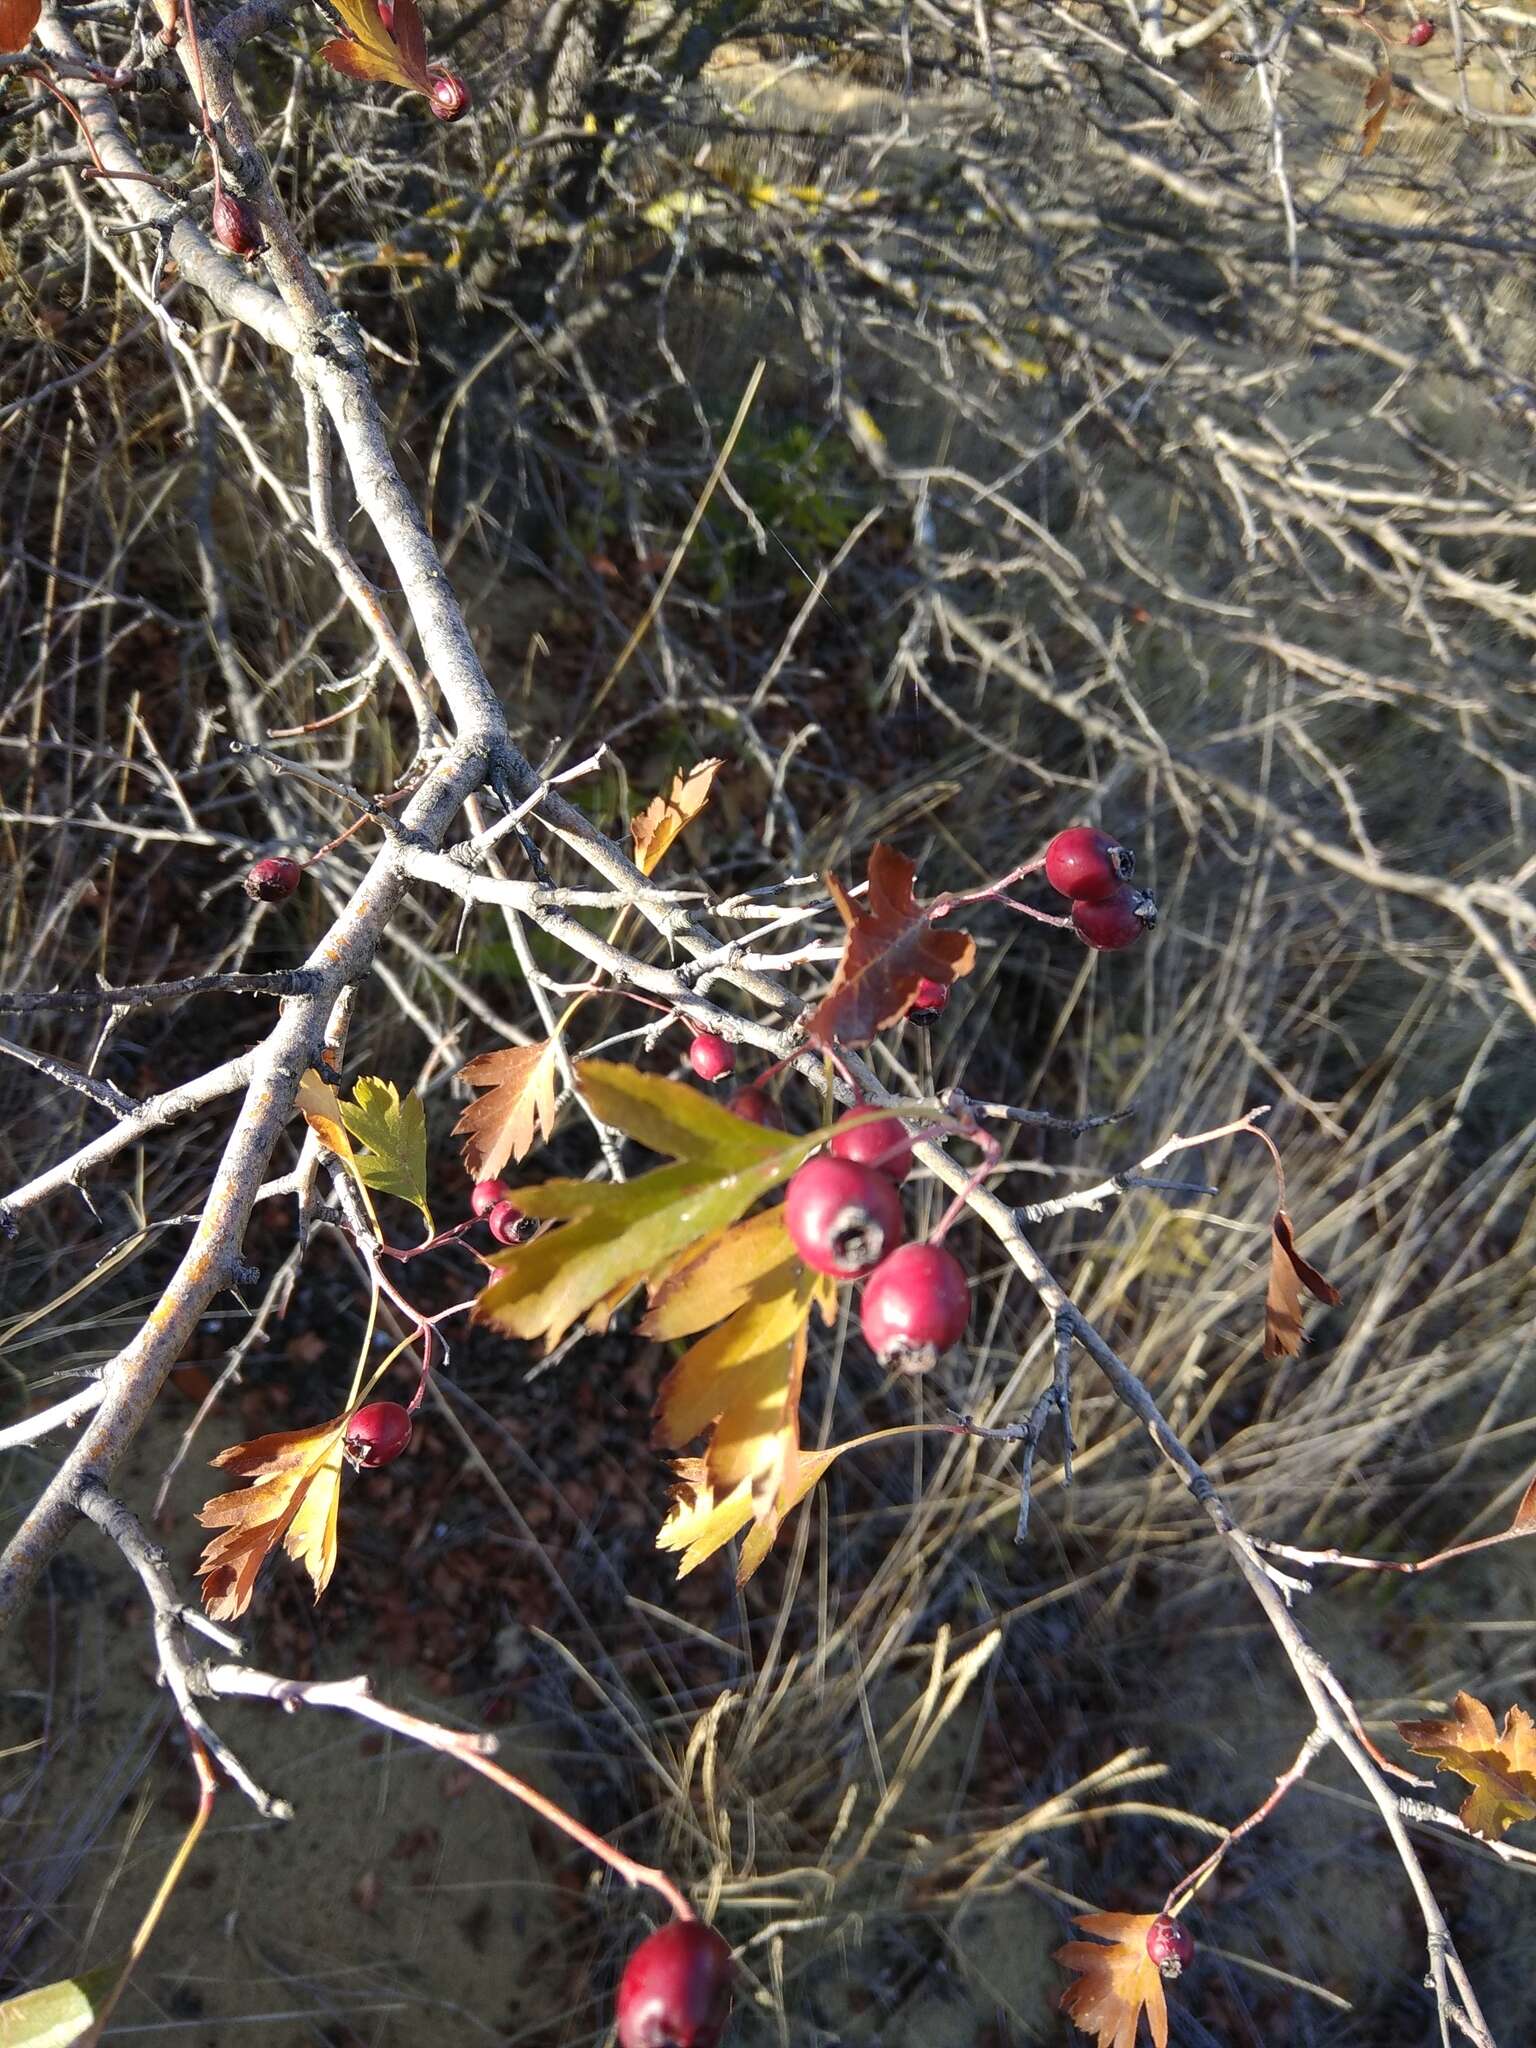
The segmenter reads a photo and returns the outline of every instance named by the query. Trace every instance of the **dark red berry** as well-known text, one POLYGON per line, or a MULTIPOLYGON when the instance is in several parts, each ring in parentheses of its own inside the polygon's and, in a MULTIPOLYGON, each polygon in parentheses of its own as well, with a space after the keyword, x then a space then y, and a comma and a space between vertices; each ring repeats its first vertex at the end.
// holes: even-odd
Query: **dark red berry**
POLYGON ((498 1205, 508 1200, 512 1190, 499 1178, 475 1182, 470 1197, 470 1206, 473 1216, 482 1219, 487 1218, 498 1205))
POLYGON ((1147 1954, 1165 1978, 1176 1979, 1193 1960, 1195 1945, 1192 1936, 1178 1921, 1165 1913, 1157 1917, 1149 1928, 1146 1939, 1147 1954))
POLYGON ((254 211, 246 202, 221 189, 214 198, 211 216, 212 230, 215 238, 224 248, 243 258, 253 257, 266 248, 259 221, 254 211))
POLYGON ((828 1147, 835 1158, 876 1168, 898 1185, 908 1176, 913 1162, 912 1139, 900 1119, 894 1116, 870 1118, 867 1111, 857 1108, 845 1112, 837 1121, 828 1147), (861 1123, 854 1121, 861 1116, 866 1119, 861 1123))
POLYGON ((362 1407, 348 1419, 343 1441, 344 1455, 358 1468, 374 1468, 392 1462, 406 1449, 412 1434, 412 1417, 401 1404, 381 1400, 362 1407))
POLYGON ((1436 33, 1436 24, 1428 18, 1419 18, 1411 27, 1407 33, 1405 40, 1408 45, 1417 48, 1422 48, 1432 40, 1436 33))
POLYGON ((1100 830, 1081 826, 1066 829, 1055 836, 1046 850, 1045 871, 1049 883, 1060 893, 1077 901, 1104 901, 1135 873, 1134 855, 1100 830))
POLYGON ((912 1005, 907 1013, 911 1021, 923 1025, 931 1024, 947 1007, 951 992, 950 985, 924 976, 919 982, 912 1005))
POLYGON ((270 902, 283 900, 292 895, 299 885, 302 875, 300 865, 287 857, 267 857, 255 863, 241 885, 250 899, 270 902))
POLYGON ((704 1032, 695 1035, 690 1044, 688 1056, 693 1072, 705 1082, 714 1082, 730 1074, 735 1066, 735 1048, 715 1033, 704 1032))
POLYGON ((868 1272, 903 1240, 904 1224, 899 1194, 894 1181, 873 1168, 821 1153, 799 1168, 789 1181, 784 1205, 786 1229, 800 1256, 812 1270, 848 1281, 868 1272))
POLYGON ((394 29, 394 7, 393 0, 378 0, 378 13, 383 26, 388 33, 393 37, 394 29))
POLYGON ((632 1952, 622 1974, 616 2004, 618 2048, 716 2048, 731 2010, 733 1977, 730 1947, 718 1933, 696 1921, 674 1921, 648 1937, 632 1952))
POLYGON ((747 1085, 735 1091, 727 1100, 726 1107, 738 1116, 767 1128, 783 1130, 783 1118, 772 1100, 763 1090, 751 1085, 747 1085))
POLYGON ((442 122, 453 122, 462 117, 470 107, 471 97, 467 87, 457 75, 437 66, 428 70, 430 80, 429 105, 432 114, 442 122))
POLYGON ((1111 897, 1101 901, 1074 901, 1072 908, 1072 922, 1080 937, 1095 950, 1120 950, 1135 944, 1145 931, 1155 926, 1157 919, 1156 903, 1151 894, 1122 885, 1111 897))
POLYGON ((971 1309, 966 1275, 958 1261, 945 1248, 921 1242, 900 1246, 874 1270, 864 1290, 860 1312, 862 1331, 881 1364, 907 1373, 931 1369, 940 1355, 963 1336, 971 1309))
POLYGON ((501 1200, 488 1214, 485 1219, 493 1239, 506 1247, 527 1242, 537 1231, 536 1221, 528 1217, 510 1200, 501 1200))

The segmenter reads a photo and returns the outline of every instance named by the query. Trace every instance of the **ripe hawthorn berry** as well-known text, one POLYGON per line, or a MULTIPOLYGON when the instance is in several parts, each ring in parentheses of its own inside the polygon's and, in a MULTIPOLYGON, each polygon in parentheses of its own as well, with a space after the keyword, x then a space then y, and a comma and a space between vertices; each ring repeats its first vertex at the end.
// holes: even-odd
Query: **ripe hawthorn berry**
POLYGON ((903 1244, 875 1268, 864 1290, 860 1311, 861 1329, 882 1366, 910 1373, 928 1370, 964 1333, 970 1314, 970 1296, 965 1273, 958 1260, 943 1247, 926 1243, 903 1244))
POLYGON ((1095 828, 1080 826, 1066 829, 1054 836, 1045 853, 1045 874, 1053 889, 1075 901, 1105 901, 1134 874, 1134 855, 1107 834, 1095 828))
POLYGON ((873 1268, 903 1240, 904 1222, 898 1188, 888 1176, 871 1167, 820 1153, 801 1166, 789 1180, 784 1207, 786 1229, 800 1256, 812 1270, 844 1280, 856 1279, 873 1268))
POLYGON ((947 1007, 951 992, 950 985, 929 977, 922 977, 919 982, 913 1002, 907 1014, 912 1022, 925 1026, 931 1024, 947 1007))
POLYGON ((834 1157, 877 1169, 899 1185, 905 1180, 913 1164, 912 1139, 899 1117, 888 1116, 857 1123, 855 1119, 868 1113, 857 1106, 842 1114, 834 1126, 828 1149, 834 1157))
POLYGON ((697 1921, 674 1921, 652 1934, 633 1951, 622 1973, 616 2001, 616 2020, 619 2048, 717 2048, 732 2005, 733 1972, 730 1947, 717 1932, 697 1921))
POLYGON ((492 1236, 500 1245, 513 1246, 527 1242, 538 1231, 535 1219, 526 1216, 511 1200, 503 1199, 491 1209, 485 1219, 492 1236))
POLYGON ((412 1417, 402 1405, 387 1400, 366 1404, 354 1413, 347 1422, 343 1442, 344 1455, 357 1467, 371 1469, 393 1462, 406 1448, 412 1435, 412 1417))
POLYGON ((730 1074, 735 1067, 735 1048, 716 1033, 702 1032, 694 1036, 689 1046, 688 1057, 692 1070, 703 1081, 714 1082, 730 1074))
POLYGON ((1195 1945, 1192 1936, 1178 1921, 1165 1913, 1155 1919, 1148 1930, 1146 1941, 1147 1953, 1165 1978, 1176 1979, 1193 1960, 1195 1945))
POLYGON ((1155 899, 1148 893, 1122 885, 1111 897, 1101 901, 1074 901, 1071 914, 1073 926, 1084 941, 1095 950, 1122 950, 1132 945, 1158 921, 1155 899))
POLYGON ((726 1107, 737 1115, 766 1128, 783 1130, 783 1119, 772 1099, 761 1089, 749 1084, 737 1090, 727 1099, 726 1107))
POLYGON ((429 108, 434 117, 445 123, 456 121, 468 111, 471 101, 469 90, 460 77, 442 67, 429 67, 428 74, 431 84, 428 96, 429 108))
POLYGON ((1422 48, 1432 40, 1436 33, 1436 24, 1430 19, 1421 17, 1413 23, 1403 40, 1411 47, 1422 48))
POLYGON ((230 252, 244 258, 252 258, 266 247, 258 218, 253 210, 245 201, 221 189, 214 198, 211 215, 212 231, 216 240, 230 252))
POLYGON ((489 1179, 476 1182, 471 1190, 470 1205, 472 1214, 483 1221, 500 1204, 510 1199, 511 1191, 505 1182, 499 1179, 489 1179))
POLYGON ((298 863, 286 857, 275 856, 265 858, 255 863, 244 878, 241 888, 254 901, 278 902, 291 896, 298 887, 303 872, 298 863))

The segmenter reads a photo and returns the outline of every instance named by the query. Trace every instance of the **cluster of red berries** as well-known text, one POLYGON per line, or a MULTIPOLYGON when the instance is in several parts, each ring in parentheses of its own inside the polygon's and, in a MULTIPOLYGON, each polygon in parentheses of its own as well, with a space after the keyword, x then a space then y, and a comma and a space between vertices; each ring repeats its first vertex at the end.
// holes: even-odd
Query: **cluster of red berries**
POLYGON ((512 1246, 526 1242, 536 1233, 537 1223, 518 1208, 511 1198, 512 1192, 506 1183, 497 1178, 476 1182, 471 1192, 470 1205, 473 1215, 486 1223, 493 1238, 501 1245, 512 1246))
POLYGON ((925 1371, 964 1334, 970 1307, 968 1284, 961 1264, 939 1244, 904 1242, 904 1218, 899 1190, 913 1163, 912 1139, 898 1117, 870 1117, 856 1107, 837 1121, 827 1150, 807 1161, 789 1180, 784 1207, 786 1229, 800 1256, 811 1269, 842 1281, 867 1279, 859 1309, 862 1332, 882 1366, 908 1372, 925 1371))
POLYGON ((717 1932, 698 1921, 676 1920, 654 1932, 633 1951, 621 1976, 615 2015, 619 2048, 716 2048, 731 2010, 733 1973, 730 1947, 717 1932))
POLYGON ((1046 850, 1044 865, 1049 884, 1072 902, 1071 919, 1077 934, 1094 950, 1121 950, 1133 944, 1157 922, 1155 898, 1129 885, 1136 866, 1133 853, 1096 828, 1078 826, 1057 833, 1046 850))

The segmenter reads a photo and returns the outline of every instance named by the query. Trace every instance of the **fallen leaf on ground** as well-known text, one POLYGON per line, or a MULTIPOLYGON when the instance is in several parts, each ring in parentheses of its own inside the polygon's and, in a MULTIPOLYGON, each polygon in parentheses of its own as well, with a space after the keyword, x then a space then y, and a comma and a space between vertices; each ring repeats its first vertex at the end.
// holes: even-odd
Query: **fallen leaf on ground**
POLYGON ((1139 2019, 1145 2009, 1155 2048, 1167 2048, 1168 2018, 1162 1975, 1147 1951, 1147 1935, 1157 1915, 1095 1913, 1077 1916, 1075 1924, 1088 1933, 1102 1937, 1102 1942, 1069 1942, 1055 1952, 1053 1959, 1078 1975, 1061 1997, 1061 2008, 1081 2031, 1096 2036, 1097 2048, 1136 2048, 1139 2019))
POLYGON ((1295 1246, 1291 1218, 1284 1209, 1276 1210, 1272 1225, 1270 1274, 1266 1302, 1264 1353, 1265 1357, 1297 1356, 1302 1346, 1301 1287, 1326 1305, 1337 1306, 1341 1300, 1340 1292, 1298 1252, 1295 1246))
POLYGON ((1473 1695, 1459 1691, 1450 1718, 1397 1723, 1398 1734, 1415 1753, 1433 1758, 1438 1768, 1456 1774, 1474 1788, 1460 1810, 1460 1819, 1473 1834, 1495 1842, 1515 1823, 1536 1819, 1536 1724, 1523 1709, 1512 1705, 1507 1711, 1502 1732, 1497 1730, 1490 1709, 1473 1695))
POLYGON ((226 1449, 211 1460, 215 1466, 258 1484, 209 1499, 198 1515, 203 1526, 222 1531, 208 1542, 198 1568, 205 1606, 213 1620, 235 1620, 247 1610, 261 1565, 277 1544, 308 1571, 317 1597, 325 1590, 335 1564, 337 1512, 346 1415, 309 1428, 270 1434, 226 1449))
POLYGON ((869 854, 867 899, 857 905, 831 873, 825 879, 847 930, 844 951, 829 990, 807 1020, 807 1035, 819 1045, 861 1046, 907 1013, 924 978, 949 986, 972 969, 975 944, 963 931, 936 931, 931 925, 932 907, 920 904, 913 895, 915 864, 882 841, 869 854))

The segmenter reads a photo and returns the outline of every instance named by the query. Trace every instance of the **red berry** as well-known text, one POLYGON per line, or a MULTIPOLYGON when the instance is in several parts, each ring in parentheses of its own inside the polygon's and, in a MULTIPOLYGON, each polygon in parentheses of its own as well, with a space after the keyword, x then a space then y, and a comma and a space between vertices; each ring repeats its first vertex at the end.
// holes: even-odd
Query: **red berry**
POLYGON ((241 883, 245 893, 254 901, 280 901, 292 895, 299 885, 302 874, 299 864, 287 857, 267 857, 255 863, 241 883))
POLYGON ((534 1219, 527 1217, 511 1200, 501 1200, 489 1213, 486 1219, 492 1237, 503 1246, 512 1246, 527 1242, 538 1230, 534 1219))
POLYGON ((837 1158, 877 1169, 899 1185, 907 1176, 913 1164, 912 1139, 900 1119, 894 1116, 869 1119, 867 1111, 857 1107, 846 1112, 837 1120, 829 1146, 830 1153, 837 1158), (852 1121, 861 1116, 867 1118, 862 1124, 852 1121))
POLYGON ((497 1206, 510 1198, 511 1190, 501 1179, 490 1179, 476 1182, 472 1188, 470 1206, 473 1216, 482 1219, 487 1218, 497 1206))
POLYGON ((718 1933, 697 1921, 674 1921, 653 1933, 634 1950, 625 1966, 617 1993, 616 2018, 619 2048, 717 2048, 731 2008, 733 1972, 730 1947, 718 1933))
POLYGON ((929 1024, 942 1013, 948 1004, 951 992, 950 985, 929 977, 922 977, 919 982, 908 1016, 913 1022, 924 1025, 929 1024))
POLYGON ((798 1252, 812 1270, 848 1281, 869 1271, 903 1239, 904 1225, 900 1198, 894 1181, 874 1168, 820 1153, 798 1169, 789 1182, 784 1205, 786 1229, 798 1252))
POLYGON ((403 1406, 395 1402, 381 1401, 365 1405, 348 1419, 343 1441, 344 1455, 359 1468, 373 1468, 392 1462, 406 1449, 412 1434, 412 1417, 403 1406))
POLYGON ((1179 1922, 1165 1913, 1155 1919, 1148 1930, 1146 1941, 1147 1954, 1165 1978, 1176 1979, 1193 1960, 1195 1945, 1192 1936, 1179 1922))
POLYGON ((735 1067, 735 1048, 715 1033, 704 1032, 695 1035, 690 1044, 688 1056, 693 1072, 705 1082, 714 1082, 730 1074, 735 1067))
POLYGON ((468 111, 471 101, 469 90, 458 76, 440 67, 433 67, 427 72, 430 79, 429 106, 434 117, 444 122, 455 122, 468 111))
POLYGON ((953 1255, 940 1246, 924 1243, 903 1244, 875 1269, 864 1290, 860 1311, 862 1331, 881 1364, 906 1372, 926 1371, 965 1331, 971 1308, 965 1272, 953 1255))
POLYGON ((1105 901, 1134 874, 1134 855, 1100 830, 1081 826, 1066 829, 1055 836, 1046 850, 1045 869, 1047 880, 1059 893, 1079 901, 1105 901))
POLYGON ((1151 894, 1122 885, 1112 896, 1102 901, 1074 901, 1072 908, 1072 922, 1079 935, 1091 947, 1097 950, 1121 950, 1137 942, 1145 930, 1155 926, 1157 919, 1156 903, 1151 894))
POLYGON ((763 1090, 748 1084, 734 1092, 727 1100, 726 1107, 738 1116, 767 1128, 783 1130, 783 1119, 772 1100, 763 1090))
POLYGON ((216 240, 234 254, 248 258, 253 257, 266 247, 259 221, 254 211, 246 202, 221 189, 214 198, 211 216, 212 231, 216 240))
POLYGON ((1436 24, 1428 18, 1419 18, 1411 27, 1407 33, 1405 40, 1408 45, 1417 48, 1422 48, 1432 40, 1436 33, 1436 24))

